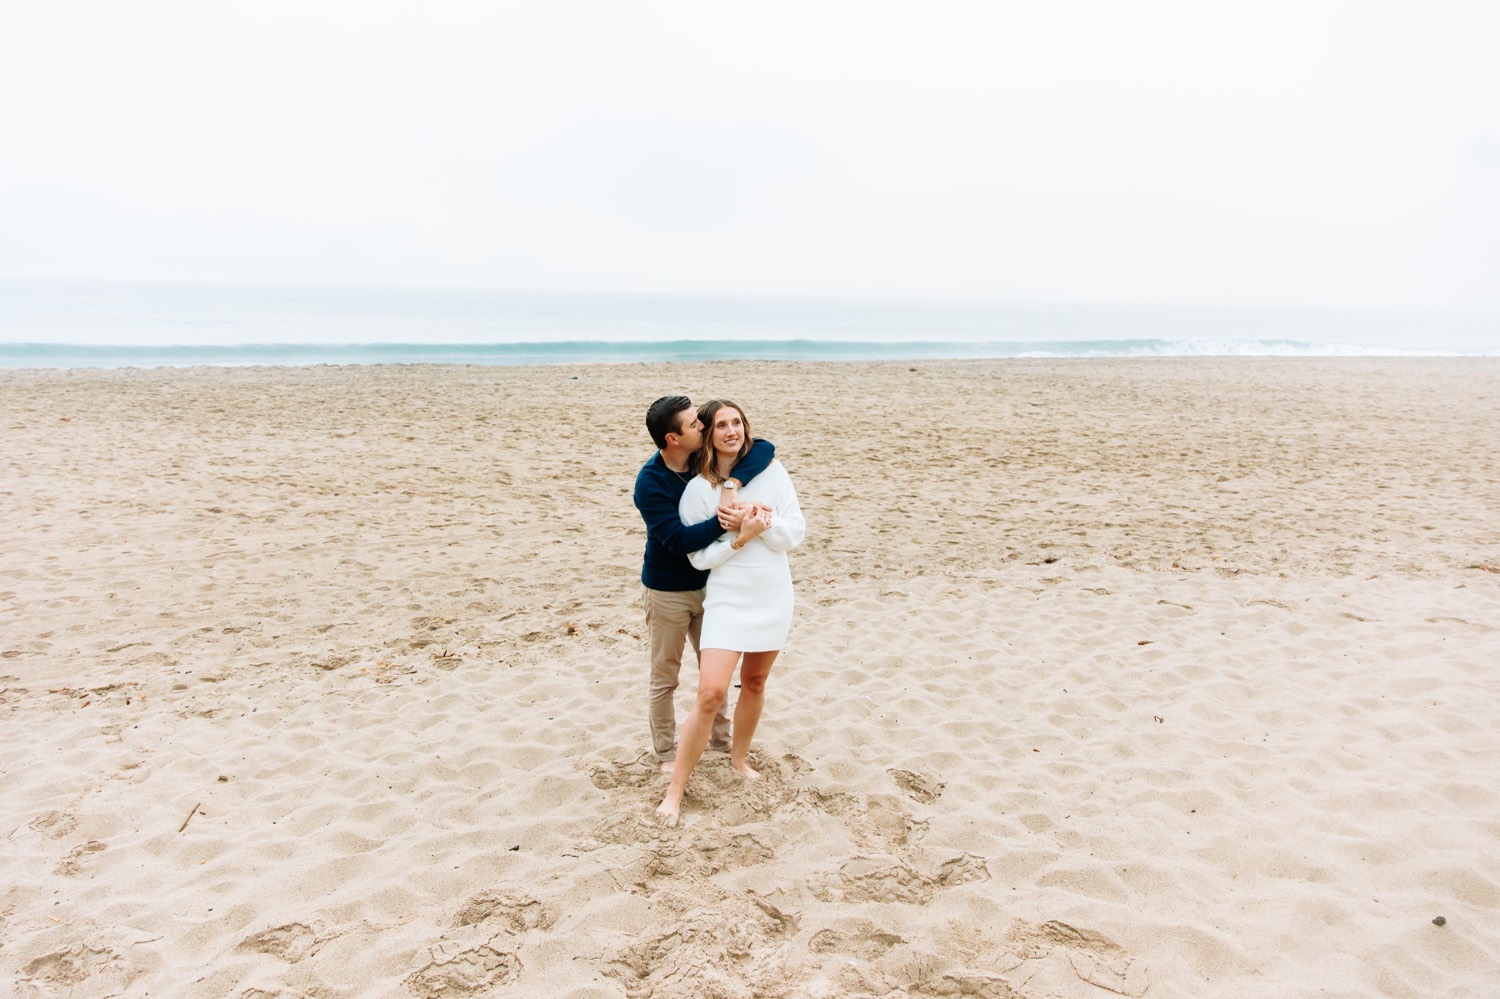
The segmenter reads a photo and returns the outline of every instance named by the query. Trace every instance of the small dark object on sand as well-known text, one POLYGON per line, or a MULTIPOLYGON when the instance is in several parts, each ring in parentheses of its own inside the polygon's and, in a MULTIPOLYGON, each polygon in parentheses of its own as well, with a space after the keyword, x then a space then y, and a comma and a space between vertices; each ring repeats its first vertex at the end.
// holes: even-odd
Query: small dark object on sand
POLYGON ((1440 915, 1431 920, 1433 924, 1440 927, 1445 925, 1447 921, 1445 917, 1440 915))

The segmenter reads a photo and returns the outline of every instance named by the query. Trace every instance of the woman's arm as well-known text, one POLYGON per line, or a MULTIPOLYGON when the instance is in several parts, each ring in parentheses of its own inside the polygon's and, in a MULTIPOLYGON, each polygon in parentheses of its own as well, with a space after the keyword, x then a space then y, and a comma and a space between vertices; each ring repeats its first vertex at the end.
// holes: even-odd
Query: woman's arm
POLYGON ((761 540, 769 547, 778 551, 789 551, 799 546, 805 538, 806 526, 795 489, 789 476, 780 462, 774 462, 764 475, 775 476, 776 494, 773 502, 774 512, 771 527, 761 535, 761 540))
POLYGON ((715 541, 705 548, 688 554, 689 561, 696 568, 702 570, 710 570, 724 564, 739 553, 732 546, 735 536, 727 535, 715 541))

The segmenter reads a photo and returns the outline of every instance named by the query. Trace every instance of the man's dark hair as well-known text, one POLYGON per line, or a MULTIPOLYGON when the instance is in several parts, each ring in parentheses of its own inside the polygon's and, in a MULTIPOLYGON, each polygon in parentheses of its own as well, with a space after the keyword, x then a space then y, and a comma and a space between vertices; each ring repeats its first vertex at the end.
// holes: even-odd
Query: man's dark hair
POLYGON ((683 410, 692 408, 691 399, 681 395, 670 395, 658 399, 650 406, 646 415, 646 426, 653 440, 659 449, 667 447, 666 434, 681 432, 677 417, 683 410))

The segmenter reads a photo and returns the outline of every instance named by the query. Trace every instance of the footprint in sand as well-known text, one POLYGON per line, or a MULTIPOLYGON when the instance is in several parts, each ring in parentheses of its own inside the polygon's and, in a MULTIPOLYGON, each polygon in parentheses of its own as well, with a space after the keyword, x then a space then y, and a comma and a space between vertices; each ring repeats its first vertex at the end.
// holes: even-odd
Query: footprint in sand
POLYGON ((698 873, 705 877, 773 861, 776 856, 776 847, 781 842, 779 837, 772 842, 751 832, 731 836, 726 840, 717 835, 706 837, 700 842, 688 844, 688 849, 695 856, 701 859, 698 873))
POLYGON ((1071 989, 1076 992, 1078 981, 1133 999, 1143 996, 1150 986, 1146 966, 1122 947, 1100 934, 1055 920, 1038 925, 1016 919, 1000 946, 1001 955, 994 955, 996 966, 1007 967, 1006 977, 1013 984, 1065 994, 1071 989))
POLYGON ((513 934, 522 934, 530 930, 551 928, 556 919, 555 914, 533 897, 512 893, 496 887, 479 892, 470 898, 454 917, 454 927, 475 926, 492 922, 497 923, 513 934))
POLYGON ((596 823, 585 838, 578 843, 579 848, 587 852, 615 845, 636 845, 660 842, 674 832, 663 828, 656 822, 653 814, 654 802, 638 801, 628 809, 609 816, 596 823))
POLYGON ((101 852, 107 848, 104 843, 91 840, 74 848, 66 858, 56 866, 53 873, 70 877, 77 876, 82 872, 85 860, 93 854, 101 852))
POLYGON ((649 896, 687 884, 698 884, 717 874, 747 868, 774 861, 779 839, 768 840, 755 834, 745 833, 724 837, 722 830, 711 828, 704 832, 694 830, 685 835, 667 835, 635 860, 610 871, 622 891, 649 896))
POLYGON ((32 829, 49 838, 56 839, 62 838, 76 829, 78 822, 75 816, 61 811, 49 811, 36 816, 28 825, 32 829))
POLYGON ((910 797, 922 804, 932 804, 940 797, 946 785, 942 782, 917 772, 900 769, 889 769, 887 772, 898 786, 910 797))
POLYGON ((56 989, 68 989, 105 970, 117 959, 117 955, 106 949, 97 949, 84 944, 80 944, 68 949, 54 952, 33 960, 21 968, 23 978, 41 981, 56 989))
POLYGON ((966 883, 989 880, 990 875, 984 860, 974 855, 963 854, 943 862, 934 873, 928 874, 900 859, 887 856, 855 857, 845 861, 836 874, 826 875, 811 888, 813 895, 824 902, 904 902, 922 905, 929 903, 938 892, 966 883))
POLYGON ((646 763, 642 757, 628 762, 610 761, 594 763, 589 766, 589 779, 599 790, 632 789, 643 788, 650 784, 660 772, 657 767, 646 763))
POLYGON ((927 823, 913 818, 898 798, 890 795, 857 795, 808 789, 802 797, 814 810, 838 818, 844 825, 860 849, 872 853, 891 853, 919 842, 927 830, 927 823))
POLYGON ((619 981, 629 995, 665 999, 701 999, 706 996, 786 994, 797 981, 783 950, 798 928, 796 919, 761 899, 744 895, 723 897, 709 907, 687 910, 651 927, 599 969, 619 981))
POLYGON ((297 963, 314 953, 321 942, 313 929, 303 923, 290 923, 260 932, 245 939, 238 945, 238 949, 269 954, 289 963, 297 963))
POLYGON ((406 978, 405 984, 410 992, 422 999, 457 999, 462 996, 486 994, 490 990, 510 983, 519 976, 522 966, 516 953, 495 948, 493 942, 462 950, 450 943, 441 944, 431 949, 432 960, 406 978))
POLYGON ((893 948, 906 942, 902 937, 879 929, 867 921, 860 920, 839 928, 826 928, 814 934, 808 944, 810 950, 819 954, 838 954, 869 962, 876 962, 893 948))

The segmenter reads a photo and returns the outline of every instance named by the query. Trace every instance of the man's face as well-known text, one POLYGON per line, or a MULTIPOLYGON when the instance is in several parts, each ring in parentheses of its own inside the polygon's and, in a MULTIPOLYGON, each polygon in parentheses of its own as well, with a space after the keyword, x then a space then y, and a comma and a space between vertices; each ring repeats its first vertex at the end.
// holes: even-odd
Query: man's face
POLYGON ((677 434, 679 444, 690 450, 696 451, 701 446, 703 426, 697 415, 696 409, 692 407, 687 407, 678 414, 677 421, 679 428, 677 434))

